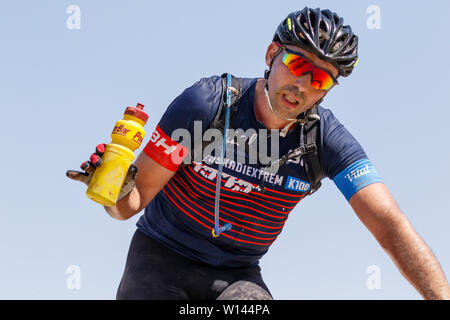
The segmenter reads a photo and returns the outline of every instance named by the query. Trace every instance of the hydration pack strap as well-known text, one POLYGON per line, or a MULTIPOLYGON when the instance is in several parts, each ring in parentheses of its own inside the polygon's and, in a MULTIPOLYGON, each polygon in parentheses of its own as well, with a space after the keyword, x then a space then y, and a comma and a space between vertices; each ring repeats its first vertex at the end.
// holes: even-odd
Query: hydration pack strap
POLYGON ((317 191, 321 186, 321 180, 325 175, 325 174, 319 152, 320 148, 320 117, 317 111, 317 107, 312 109, 307 120, 302 127, 301 142, 301 146, 300 146, 305 169, 310 185, 309 195, 317 191))
MULTIPOLYGON (((246 154, 250 154, 250 150, 257 155, 257 161, 261 170, 270 173, 274 173, 289 160, 300 156, 303 161, 308 181, 310 184, 310 188, 308 195, 312 194, 318 190, 321 186, 321 180, 325 175, 319 153, 320 147, 320 117, 317 110, 318 102, 314 108, 305 113, 304 118, 299 121, 299 125, 301 125, 300 146, 279 159, 272 161, 265 155, 260 154, 254 147, 249 144, 247 139, 244 141, 246 154), (260 165, 264 163, 267 165, 260 165)), ((225 127, 225 112, 227 89, 226 79, 228 73, 223 73, 222 78, 223 88, 221 101, 215 117, 209 128, 216 128, 223 132, 225 127)), ((231 87, 237 91, 231 95, 230 110, 230 125, 237 114, 238 102, 243 94, 242 89, 242 79, 231 76, 231 87)), ((259 186, 262 192, 264 192, 264 175, 262 175, 259 186)), ((210 142, 203 142, 203 150, 210 142)))
MULTIPOLYGON (((222 86, 221 100, 215 116, 213 120, 207 129, 214 128, 220 130, 224 135, 225 124, 225 120, 227 96, 227 73, 221 74, 222 86)), ((232 123, 236 115, 237 111, 237 104, 240 99, 242 95, 242 79, 234 77, 230 74, 231 78, 231 82, 230 111, 230 124, 232 123)), ((203 155, 203 150, 212 142, 208 141, 204 141, 201 138, 201 141, 194 141, 193 145, 190 151, 192 156, 195 154, 199 154, 203 155)))
MULTIPOLYGON (((317 107, 315 107, 305 114, 304 120, 299 122, 302 128, 300 139, 300 146, 291 151, 282 157, 262 167, 264 171, 270 174, 274 174, 282 166, 286 164, 288 160, 299 157, 302 159, 307 177, 310 187, 308 195, 312 194, 318 190, 321 186, 321 180, 325 175, 319 153, 320 147, 320 117, 318 114, 317 107)), ((261 179, 259 186, 264 193, 264 179, 261 179)))
POLYGON ((222 81, 224 80, 224 76, 226 76, 226 82, 223 86, 225 89, 225 98, 223 95, 222 97, 219 109, 213 122, 212 127, 219 129, 223 132, 223 142, 221 151, 216 183, 215 204, 215 224, 212 230, 212 237, 219 237, 221 232, 225 232, 233 227, 230 223, 226 223, 220 227, 220 222, 219 218, 220 212, 220 197, 222 173, 227 140, 227 132, 230 126, 231 119, 231 115, 235 116, 237 109, 235 106, 236 102, 239 100, 241 91, 241 81, 235 81, 233 84, 233 76, 230 74, 222 74, 222 81), (225 113, 225 119, 222 117, 223 109, 225 113), (218 114, 220 118, 216 118, 218 114), (230 111, 234 108, 233 112, 230 111))
MULTIPOLYGON (((216 114, 209 128, 216 128, 220 130, 220 131, 224 131, 225 123, 225 111, 227 91, 227 73, 223 73, 221 77, 222 81, 222 98, 220 103, 216 114)), ((232 122, 236 114, 237 109, 236 105, 242 95, 242 79, 235 77, 231 75, 231 90, 232 92, 230 104, 230 123, 232 122)))

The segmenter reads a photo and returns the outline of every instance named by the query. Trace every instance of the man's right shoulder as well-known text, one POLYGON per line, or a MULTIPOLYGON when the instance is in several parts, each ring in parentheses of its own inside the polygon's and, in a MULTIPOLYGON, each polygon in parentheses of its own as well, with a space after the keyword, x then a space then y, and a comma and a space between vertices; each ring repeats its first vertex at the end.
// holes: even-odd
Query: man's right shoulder
POLYGON ((166 134, 170 134, 175 128, 184 128, 192 130, 194 121, 202 121, 204 127, 208 126, 212 121, 217 111, 221 99, 222 91, 222 83, 220 75, 202 78, 186 89, 174 99, 167 109, 160 121, 159 126, 166 134))
POLYGON ((189 112, 200 112, 203 114, 207 111, 209 111, 215 107, 218 107, 221 98, 222 90, 222 82, 220 76, 214 76, 210 77, 206 77, 202 78, 196 82, 191 86, 185 89, 177 98, 174 102, 182 102, 185 106, 189 106, 189 112))
POLYGON ((191 94, 195 99, 203 100, 216 94, 220 94, 222 91, 222 81, 220 76, 215 75, 210 77, 204 77, 199 80, 189 87, 185 89, 183 93, 191 94))

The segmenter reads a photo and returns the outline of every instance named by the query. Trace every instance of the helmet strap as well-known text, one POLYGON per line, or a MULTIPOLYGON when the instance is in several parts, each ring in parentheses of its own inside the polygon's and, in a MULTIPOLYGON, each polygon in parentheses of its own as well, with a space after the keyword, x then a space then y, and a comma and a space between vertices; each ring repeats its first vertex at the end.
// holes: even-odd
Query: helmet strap
POLYGON ((265 87, 268 91, 268 85, 267 83, 269 75, 271 71, 271 69, 275 59, 278 55, 283 49, 282 48, 278 48, 277 52, 275 54, 272 58, 269 67, 269 69, 265 70, 264 75, 265 83, 265 87))

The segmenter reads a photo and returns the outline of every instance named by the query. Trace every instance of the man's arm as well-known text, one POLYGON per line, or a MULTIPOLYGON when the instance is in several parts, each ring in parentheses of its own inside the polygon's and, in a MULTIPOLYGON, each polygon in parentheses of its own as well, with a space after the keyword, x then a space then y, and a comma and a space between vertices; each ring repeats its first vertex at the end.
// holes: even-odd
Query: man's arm
POLYGON ((403 276, 408 280, 425 299, 450 299, 450 288, 443 272, 436 258, 430 249, 420 236, 415 231, 406 217, 399 208, 383 183, 374 183, 358 191, 350 198, 349 202, 358 217, 375 237, 379 243, 388 254, 394 262, 403 276))
POLYGON ((175 172, 167 169, 150 158, 145 152, 141 152, 135 162, 134 165, 138 168, 136 176, 136 184, 131 192, 113 207, 105 207, 105 210, 114 218, 120 220, 127 220, 137 213, 144 209, 153 198, 167 183, 170 179, 174 176, 175 172))

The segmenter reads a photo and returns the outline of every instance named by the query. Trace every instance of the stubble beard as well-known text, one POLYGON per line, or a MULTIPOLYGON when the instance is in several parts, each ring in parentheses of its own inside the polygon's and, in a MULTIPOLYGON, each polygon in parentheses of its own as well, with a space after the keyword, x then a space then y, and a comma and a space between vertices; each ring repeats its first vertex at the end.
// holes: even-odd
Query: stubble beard
POLYGON ((274 112, 277 117, 283 120, 295 119, 307 109, 305 106, 305 101, 303 93, 298 92, 297 90, 290 87, 283 87, 272 93, 272 98, 270 94, 269 95, 272 106, 274 112), (297 107, 293 108, 290 108, 283 103, 282 100, 283 90, 289 90, 295 94, 297 99, 299 99, 297 107))

